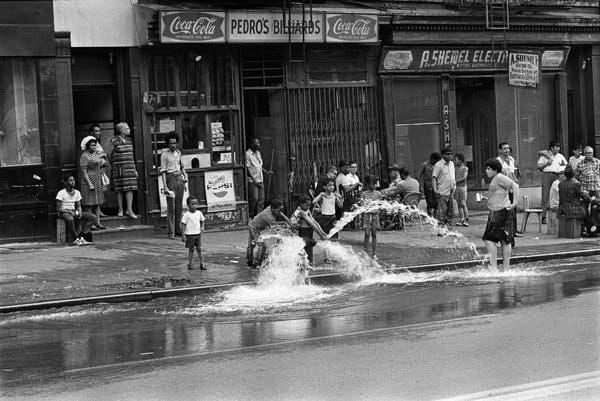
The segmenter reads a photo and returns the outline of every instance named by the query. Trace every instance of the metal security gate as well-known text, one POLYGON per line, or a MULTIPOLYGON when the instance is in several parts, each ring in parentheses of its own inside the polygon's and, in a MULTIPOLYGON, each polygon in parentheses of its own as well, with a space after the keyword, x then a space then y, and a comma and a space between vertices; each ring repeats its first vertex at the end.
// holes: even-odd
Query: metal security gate
POLYGON ((365 174, 379 175, 381 167, 381 154, 378 118, 378 98, 375 86, 354 86, 350 87, 328 87, 288 88, 288 124, 290 135, 290 150, 295 159, 292 165, 294 196, 307 193, 308 189, 313 187, 317 178, 325 177, 329 165, 336 165, 343 159, 357 162, 359 169, 358 174, 362 181, 365 174))

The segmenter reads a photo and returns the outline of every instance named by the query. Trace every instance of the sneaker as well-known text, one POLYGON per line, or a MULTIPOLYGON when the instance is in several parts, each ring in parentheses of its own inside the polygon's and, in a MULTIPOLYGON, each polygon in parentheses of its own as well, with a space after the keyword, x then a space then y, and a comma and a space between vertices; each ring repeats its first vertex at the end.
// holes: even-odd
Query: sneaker
POLYGON ((187 266, 188 270, 195 270, 195 267, 194 269, 193 264, 192 266, 191 264, 187 266))
POLYGON ((86 238, 81 237, 80 240, 80 245, 89 245, 93 243, 86 240, 84 239, 86 238))
POLYGON ((203 264, 200 265, 200 270, 207 270, 207 267, 203 264))
POLYGON ((378 255, 373 255, 372 258, 373 261, 377 261, 380 259, 376 256, 378 255))
POLYGON ((463 226, 468 227, 469 225, 469 220, 468 218, 464 220, 462 224, 463 226))
POLYGON ((523 237, 523 234, 517 231, 514 233, 514 237, 523 237))
POLYGON ((81 246, 82 245, 81 240, 81 238, 78 238, 74 240, 72 244, 73 245, 77 246, 81 246))

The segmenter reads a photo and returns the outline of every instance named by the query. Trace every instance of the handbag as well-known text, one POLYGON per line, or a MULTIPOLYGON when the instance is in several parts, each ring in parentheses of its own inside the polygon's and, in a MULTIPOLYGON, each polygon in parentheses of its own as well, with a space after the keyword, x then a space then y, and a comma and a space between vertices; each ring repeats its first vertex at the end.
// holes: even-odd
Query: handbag
POLYGON ((103 186, 108 186, 110 184, 110 180, 108 176, 103 172, 101 175, 101 182, 103 186))

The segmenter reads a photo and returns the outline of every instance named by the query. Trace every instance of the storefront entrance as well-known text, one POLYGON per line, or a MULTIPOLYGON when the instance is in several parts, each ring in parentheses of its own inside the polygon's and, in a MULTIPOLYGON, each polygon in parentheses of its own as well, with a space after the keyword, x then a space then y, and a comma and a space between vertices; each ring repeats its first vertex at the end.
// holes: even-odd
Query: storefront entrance
POLYGON ((455 78, 455 87, 456 119, 457 124, 456 135, 457 148, 454 153, 462 153, 465 157, 466 163, 469 169, 468 188, 481 188, 485 179, 483 167, 487 159, 497 156, 496 113, 494 82, 493 77, 477 77, 475 78, 455 78))

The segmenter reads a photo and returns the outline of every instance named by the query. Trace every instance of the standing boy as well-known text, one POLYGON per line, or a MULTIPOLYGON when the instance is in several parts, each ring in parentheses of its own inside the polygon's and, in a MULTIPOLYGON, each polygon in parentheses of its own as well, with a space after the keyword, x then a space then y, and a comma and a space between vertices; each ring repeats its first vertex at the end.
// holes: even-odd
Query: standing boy
POLYGON ((469 215, 467 205, 467 186, 468 168, 465 164, 465 158, 463 154, 455 154, 455 167, 456 189, 454 195, 454 197, 457 202, 460 220, 457 224, 459 226, 469 226, 469 215))
MULTIPOLYGON (((364 249, 368 254, 369 236, 371 240, 372 249, 371 256, 374 261, 379 260, 376 255, 377 237, 377 232, 380 228, 379 212, 379 208, 375 208, 364 215, 364 249)), ((367 190, 363 191, 362 196, 363 205, 367 206, 384 198, 383 197, 382 193, 376 189, 377 185, 377 177, 368 174, 365 178, 365 183, 367 190)))
POLYGON ((298 227, 298 235, 304 240, 305 244, 304 250, 307 254, 310 263, 313 264, 313 249, 316 244, 313 237, 313 233, 316 232, 322 240, 326 239, 326 235, 318 223, 314 219, 310 210, 311 204, 311 198, 307 195, 305 195, 300 198, 298 207, 292 215, 291 218, 291 222, 298 227))
POLYGON ((200 262, 200 270, 206 270, 201 249, 201 233, 204 229, 205 218, 200 210, 198 210, 199 204, 197 198, 193 196, 189 196, 186 201, 189 210, 183 215, 181 221, 182 240, 185 244, 185 246, 188 250, 188 269, 193 270, 194 269, 192 261, 193 261, 194 249, 196 249, 200 262))

